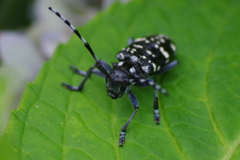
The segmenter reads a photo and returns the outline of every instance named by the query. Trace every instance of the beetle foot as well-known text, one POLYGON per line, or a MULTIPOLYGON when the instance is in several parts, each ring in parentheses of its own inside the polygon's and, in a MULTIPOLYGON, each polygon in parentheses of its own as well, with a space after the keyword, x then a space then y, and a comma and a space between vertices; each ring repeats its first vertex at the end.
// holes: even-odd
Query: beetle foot
POLYGON ((121 132, 120 135, 119 142, 119 146, 123 146, 123 144, 125 141, 125 137, 126 133, 125 132, 121 132))
POLYGON ((79 91, 80 89, 80 88, 76 86, 72 86, 64 82, 63 81, 62 86, 63 86, 67 89, 75 91, 79 91))
POLYGON ((154 110, 154 121, 156 124, 160 124, 160 115, 158 110, 154 110))

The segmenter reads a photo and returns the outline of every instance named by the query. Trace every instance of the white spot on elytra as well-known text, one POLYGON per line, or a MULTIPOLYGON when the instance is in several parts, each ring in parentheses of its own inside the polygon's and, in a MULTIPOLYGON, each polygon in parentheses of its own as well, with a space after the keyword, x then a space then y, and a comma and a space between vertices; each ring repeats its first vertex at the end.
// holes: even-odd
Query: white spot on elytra
POLYGON ((125 63, 124 62, 120 62, 116 65, 121 66, 125 63))
POLYGON ((161 38, 160 41, 163 43, 165 43, 165 39, 161 38))
POLYGON ((139 59, 135 56, 131 56, 131 58, 130 56, 131 60, 136 61, 139 59))
POLYGON ((146 56, 140 56, 144 59, 146 59, 146 56))
POLYGON ((170 45, 173 51, 175 52, 176 50, 176 46, 174 44, 170 43, 170 45))
POLYGON ((125 58, 123 54, 124 53, 119 53, 117 56, 117 58, 123 60, 125 58))
POLYGON ((130 73, 135 73, 136 71, 134 67, 131 67, 130 69, 130 73))
POLYGON ((151 63, 153 67, 154 71, 156 71, 156 64, 155 63, 151 63))
POLYGON ((134 44, 133 46, 136 48, 138 48, 142 49, 144 47, 141 45, 134 44))
POLYGON ((160 50, 164 57, 167 59, 169 58, 169 56, 168 52, 165 51, 163 47, 160 47, 160 50))
POLYGON ((150 41, 149 40, 145 40, 145 43, 150 43, 150 41))
POLYGON ((136 52, 136 49, 134 48, 132 48, 130 52, 132 53, 136 52))
POLYGON ((133 41, 136 42, 145 41, 147 39, 145 38, 138 38, 133 41))
POLYGON ((153 53, 149 50, 146 50, 146 52, 150 55, 153 53))

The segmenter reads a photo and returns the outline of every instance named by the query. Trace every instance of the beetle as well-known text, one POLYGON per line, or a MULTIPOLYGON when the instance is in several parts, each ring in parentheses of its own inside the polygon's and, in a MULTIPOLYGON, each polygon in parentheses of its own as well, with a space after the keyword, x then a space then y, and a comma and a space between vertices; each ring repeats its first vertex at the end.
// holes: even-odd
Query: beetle
POLYGON ((74 72, 83 76, 84 78, 79 86, 72 86, 68 84, 63 82, 62 85, 68 89, 74 91, 82 91, 85 83, 92 73, 106 79, 106 87, 108 95, 113 99, 116 99, 121 97, 127 93, 131 102, 134 107, 134 111, 130 117, 121 129, 119 140, 119 146, 122 146, 125 141, 126 133, 127 128, 137 112, 139 108, 138 100, 131 90, 131 86, 136 86, 140 87, 151 86, 154 88, 154 101, 153 105, 154 113, 154 120, 156 124, 160 124, 160 117, 158 101, 158 91, 159 91, 167 96, 167 91, 154 81, 151 77, 165 72, 176 66, 179 63, 174 58, 176 54, 176 47, 175 45, 168 36, 160 34, 137 38, 136 39, 130 38, 129 41, 129 45, 121 50, 117 54, 118 63, 112 63, 112 67, 107 63, 103 60, 99 60, 93 51, 88 42, 84 39, 76 28, 66 19, 62 15, 50 7, 48 8, 65 22, 81 40, 95 61, 95 63, 91 66, 87 72, 80 70, 74 66, 70 66, 74 72))

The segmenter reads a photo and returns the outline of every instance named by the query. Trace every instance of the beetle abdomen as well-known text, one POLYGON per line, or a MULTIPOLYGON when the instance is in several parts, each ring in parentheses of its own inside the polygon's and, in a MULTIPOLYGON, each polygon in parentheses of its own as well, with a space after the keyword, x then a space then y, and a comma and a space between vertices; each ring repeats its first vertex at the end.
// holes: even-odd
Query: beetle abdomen
MULTIPOLYGON (((125 62, 129 61, 137 63, 142 72, 145 76, 143 77, 148 77, 154 75, 154 73, 158 71, 172 60, 176 53, 176 48, 174 44, 167 36, 163 35, 152 35, 154 36, 149 36, 135 39, 132 44, 131 44, 125 48, 122 49, 117 55, 117 57, 120 62, 119 61, 119 66, 123 65, 125 62)), ((132 74, 136 69, 133 65, 133 67, 130 71, 132 74)))

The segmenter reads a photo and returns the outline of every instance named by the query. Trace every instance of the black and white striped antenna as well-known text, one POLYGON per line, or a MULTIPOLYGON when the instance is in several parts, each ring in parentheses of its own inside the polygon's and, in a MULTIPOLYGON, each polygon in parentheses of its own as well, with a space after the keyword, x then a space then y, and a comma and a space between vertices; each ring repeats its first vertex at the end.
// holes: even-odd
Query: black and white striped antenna
POLYGON ((53 9, 51 8, 53 7, 49 7, 49 11, 50 10, 54 13, 66 23, 73 31, 81 40, 84 44, 84 45, 88 50, 92 56, 96 61, 99 61, 92 49, 88 43, 81 35, 78 31, 67 19, 62 16, 61 15, 61 14, 53 9))

